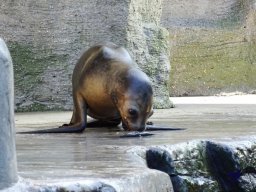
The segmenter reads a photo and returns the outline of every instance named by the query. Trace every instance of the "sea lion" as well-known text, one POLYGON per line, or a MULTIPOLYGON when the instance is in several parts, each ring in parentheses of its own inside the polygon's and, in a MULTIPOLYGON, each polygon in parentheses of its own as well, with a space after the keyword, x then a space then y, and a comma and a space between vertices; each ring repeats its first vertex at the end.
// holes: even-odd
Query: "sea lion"
POLYGON ((128 131, 144 131, 146 126, 147 119, 153 114, 153 110, 152 106, 153 100, 153 92, 151 83, 148 77, 137 65, 131 58, 127 50, 112 43, 102 43, 94 46, 88 49, 79 59, 74 69, 72 79, 73 106, 73 114, 70 123, 62 125, 58 128, 27 132, 25 133, 63 133, 82 132, 86 127, 105 126, 116 126, 122 122, 123 128, 128 131), (99 121, 96 122, 87 123, 87 115, 99 121))

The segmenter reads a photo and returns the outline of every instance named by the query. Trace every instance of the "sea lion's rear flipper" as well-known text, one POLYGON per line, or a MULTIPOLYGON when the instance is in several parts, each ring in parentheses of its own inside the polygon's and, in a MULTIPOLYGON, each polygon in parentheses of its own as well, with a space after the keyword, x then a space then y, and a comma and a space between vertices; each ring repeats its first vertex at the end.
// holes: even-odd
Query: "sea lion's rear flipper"
POLYGON ((64 125, 58 128, 48 129, 43 130, 39 130, 23 132, 16 132, 19 134, 38 134, 55 133, 80 133, 84 131, 87 127, 93 128, 100 127, 109 127, 114 126, 112 127, 119 125, 121 122, 120 118, 115 120, 107 121, 102 121, 98 120, 96 121, 88 122, 87 125, 80 125, 82 124, 74 125, 64 124, 64 125))
POLYGON ((47 129, 43 130, 39 130, 23 132, 16 132, 19 134, 37 134, 56 133, 80 133, 84 131, 87 126, 87 105, 80 95, 76 95, 73 97, 74 101, 74 106, 72 118, 70 124, 65 124, 59 127, 60 128, 47 129))
POLYGON ((47 129, 43 130, 39 130, 23 132, 16 132, 19 134, 39 134, 56 133, 80 133, 84 131, 86 127, 86 124, 82 125, 81 124, 79 125, 68 125, 62 126, 58 128, 47 129))

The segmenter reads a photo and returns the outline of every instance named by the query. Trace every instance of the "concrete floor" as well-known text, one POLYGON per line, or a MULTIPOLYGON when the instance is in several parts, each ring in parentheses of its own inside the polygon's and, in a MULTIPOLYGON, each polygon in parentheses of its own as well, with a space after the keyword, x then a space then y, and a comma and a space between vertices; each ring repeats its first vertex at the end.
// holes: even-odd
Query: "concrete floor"
MULTIPOLYGON (((158 125, 164 125, 176 128, 186 128, 186 130, 180 131, 156 131, 153 136, 137 138, 120 138, 124 133, 120 128, 87 128, 83 134, 36 134, 28 135, 16 134, 16 138, 18 165, 19 175, 23 178, 30 179, 35 183, 54 183, 63 181, 86 180, 101 180, 116 186, 121 191, 129 191, 126 186, 135 183, 136 177, 143 177, 147 178, 147 174, 159 177, 156 172, 146 169, 144 162, 134 158, 129 152, 137 146, 146 146, 170 144, 185 142, 196 139, 217 139, 224 138, 235 139, 235 137, 256 135, 256 105, 219 105, 177 104, 175 109, 161 110, 156 110, 154 116, 149 120, 158 125), (120 184, 121 183, 126 183, 126 185, 120 184)), ((57 127, 70 121, 71 112, 47 112, 45 113, 22 113, 16 114, 16 131, 28 131, 38 129, 57 127)))

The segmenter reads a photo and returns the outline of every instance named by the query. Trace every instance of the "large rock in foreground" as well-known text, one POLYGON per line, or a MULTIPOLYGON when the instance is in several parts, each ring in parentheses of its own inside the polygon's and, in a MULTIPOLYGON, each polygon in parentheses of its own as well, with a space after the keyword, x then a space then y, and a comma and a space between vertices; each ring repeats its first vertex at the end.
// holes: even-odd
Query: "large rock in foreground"
POLYGON ((185 192, 203 191, 208 192, 226 191, 239 192, 243 191, 250 192, 254 192, 256 188, 256 138, 249 138, 248 140, 228 141, 197 141, 176 145, 152 147, 146 153, 146 160, 149 167, 155 169, 168 173, 172 181, 174 191, 185 192))

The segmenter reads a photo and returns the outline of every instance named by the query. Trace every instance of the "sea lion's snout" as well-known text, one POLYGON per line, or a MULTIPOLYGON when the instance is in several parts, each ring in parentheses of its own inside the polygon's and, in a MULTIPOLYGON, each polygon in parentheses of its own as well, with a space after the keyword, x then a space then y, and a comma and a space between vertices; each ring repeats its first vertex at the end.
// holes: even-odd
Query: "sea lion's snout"
POLYGON ((144 121, 142 122, 138 120, 137 122, 130 123, 130 130, 134 131, 143 132, 144 131, 146 127, 144 122, 146 121, 144 121))
POLYGON ((140 126, 137 130, 137 131, 142 132, 145 130, 146 126, 144 125, 142 126, 140 126))
POLYGON ((130 131, 137 131, 141 132, 145 130, 146 126, 146 117, 144 117, 138 109, 134 108, 129 108, 127 111, 127 115, 124 116, 123 121, 123 126, 125 130, 130 131))
POLYGON ((125 130, 130 131, 134 131, 143 132, 145 129, 146 128, 145 123, 142 124, 134 123, 127 121, 125 125, 123 126, 125 130))

